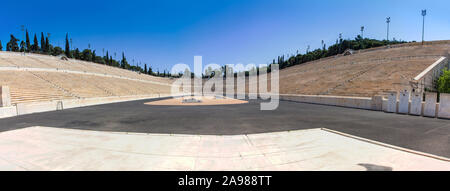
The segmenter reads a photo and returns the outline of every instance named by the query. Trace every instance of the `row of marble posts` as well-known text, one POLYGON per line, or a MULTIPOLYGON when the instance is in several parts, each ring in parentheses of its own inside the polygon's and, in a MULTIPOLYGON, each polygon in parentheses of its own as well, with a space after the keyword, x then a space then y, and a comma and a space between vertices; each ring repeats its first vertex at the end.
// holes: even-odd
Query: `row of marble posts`
POLYGON ((420 116, 433 117, 445 118, 450 119, 450 94, 441 93, 439 103, 437 103, 437 93, 429 92, 425 92, 425 102, 422 102, 423 98, 423 93, 415 92, 410 93, 409 91, 405 90, 400 92, 389 92, 387 103, 385 110, 386 112, 404 114, 416 115, 420 116))

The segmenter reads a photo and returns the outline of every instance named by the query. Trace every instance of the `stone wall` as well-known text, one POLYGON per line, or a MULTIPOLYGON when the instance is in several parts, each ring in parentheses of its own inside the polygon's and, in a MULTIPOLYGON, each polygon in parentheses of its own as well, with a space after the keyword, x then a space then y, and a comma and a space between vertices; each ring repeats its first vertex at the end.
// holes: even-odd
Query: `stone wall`
POLYGON ((146 99, 156 98, 171 97, 171 95, 167 94, 157 94, 153 95, 131 96, 124 96, 104 97, 94 98, 78 99, 62 100, 58 100, 43 102, 20 103, 14 106, 6 107, 0 107, 0 118, 12 117, 15 116, 34 113, 50 111, 54 111, 72 108, 104 104, 120 102, 137 100, 146 99))
POLYGON ((11 106, 11 98, 10 91, 8 86, 0 86, 0 107, 7 107, 11 106))
POLYGON ((412 88, 416 90, 414 91, 425 92, 425 90, 432 91, 436 91, 435 86, 435 81, 442 73, 442 69, 446 68, 450 68, 450 63, 448 57, 441 57, 441 58, 427 68, 418 75, 412 80, 410 82, 412 88))
POLYGON ((416 92, 411 93, 405 90, 401 92, 389 92, 387 99, 383 98, 380 96, 375 96, 371 98, 365 97, 328 96, 318 95, 306 95, 284 94, 279 95, 281 100, 294 101, 298 102, 319 104, 344 107, 381 111, 392 113, 405 114, 429 117, 436 117, 446 119, 450 119, 450 94, 441 94, 440 103, 437 103, 437 93, 425 93, 425 102, 421 101, 423 100, 422 93, 416 92))

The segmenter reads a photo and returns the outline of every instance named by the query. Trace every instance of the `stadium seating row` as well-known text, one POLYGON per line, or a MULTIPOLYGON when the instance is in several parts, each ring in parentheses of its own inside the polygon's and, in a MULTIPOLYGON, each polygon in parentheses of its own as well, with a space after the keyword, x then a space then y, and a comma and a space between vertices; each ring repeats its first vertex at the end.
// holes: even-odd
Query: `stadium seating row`
POLYGON ((65 73, 63 72, 48 72, 26 71, 0 71, 0 84, 5 85, 10 87, 12 104, 22 103, 23 102, 34 102, 65 99, 90 98, 97 97, 120 96, 139 95, 160 94, 170 92, 170 86, 160 85, 110 77, 104 77, 89 75, 65 73))

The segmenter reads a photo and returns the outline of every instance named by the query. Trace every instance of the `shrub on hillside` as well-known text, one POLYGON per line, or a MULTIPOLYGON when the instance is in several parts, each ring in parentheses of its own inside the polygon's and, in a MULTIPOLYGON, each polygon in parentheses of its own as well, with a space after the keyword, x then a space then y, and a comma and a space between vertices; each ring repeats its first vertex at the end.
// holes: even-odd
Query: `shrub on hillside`
POLYGON ((446 69, 444 69, 443 72, 443 74, 439 77, 437 85, 438 85, 438 89, 439 93, 450 93, 450 70, 446 69))

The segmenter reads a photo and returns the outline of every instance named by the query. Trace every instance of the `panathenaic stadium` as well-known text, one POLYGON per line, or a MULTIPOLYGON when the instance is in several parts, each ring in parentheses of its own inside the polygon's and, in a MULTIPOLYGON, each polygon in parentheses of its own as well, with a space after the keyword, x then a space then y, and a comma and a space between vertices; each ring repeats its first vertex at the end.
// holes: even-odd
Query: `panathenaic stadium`
POLYGON ((450 94, 433 94, 434 80, 442 69, 449 66, 450 41, 432 41, 424 43, 409 43, 356 51, 286 68, 279 71, 279 104, 276 110, 266 111, 260 110, 260 103, 268 101, 261 99, 240 99, 232 97, 178 95, 173 97, 170 89, 176 79, 156 77, 95 63, 44 55, 0 51, 0 170, 450 170, 450 94))

